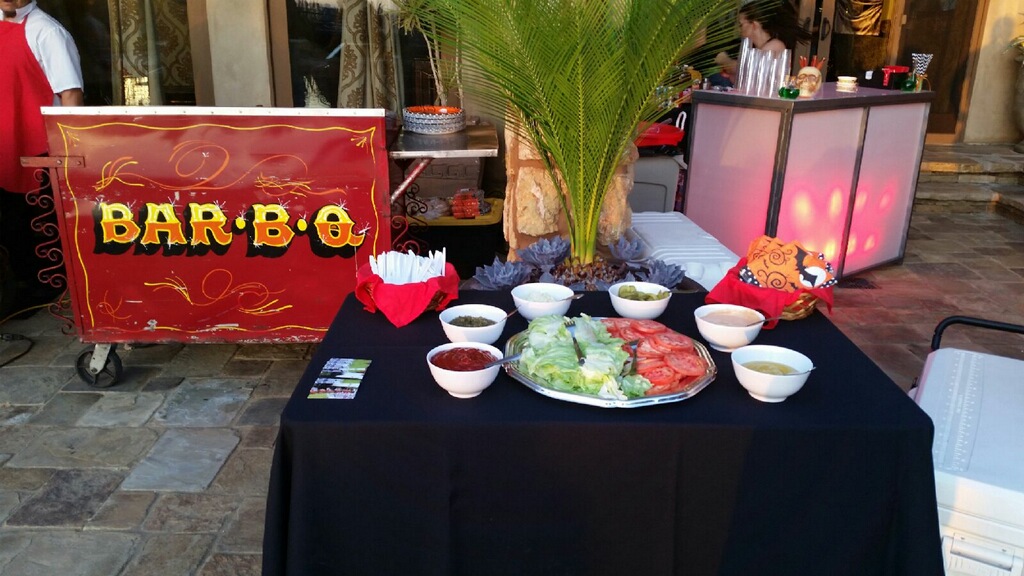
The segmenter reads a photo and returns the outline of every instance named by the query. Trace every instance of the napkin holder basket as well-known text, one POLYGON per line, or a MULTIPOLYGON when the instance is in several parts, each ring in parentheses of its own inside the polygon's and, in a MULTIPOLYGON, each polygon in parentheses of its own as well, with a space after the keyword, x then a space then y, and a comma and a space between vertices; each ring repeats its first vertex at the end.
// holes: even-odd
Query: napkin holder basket
MULTIPOLYGON (((747 258, 741 258, 737 265, 728 271, 725 276, 709 293, 705 299, 707 303, 725 303, 739 305, 758 310, 770 317, 777 317, 783 320, 796 320, 806 318, 814 312, 819 301, 824 301, 830 311, 833 301, 832 287, 801 290, 794 292, 789 292, 745 283, 740 279, 739 272, 746 266, 747 258)), ((775 328, 778 320, 772 320, 764 325, 765 329, 775 328)))
POLYGON ((442 310, 453 300, 458 298, 459 275, 451 263, 446 263, 444 276, 431 278, 425 281, 398 285, 385 283, 379 276, 373 273, 368 263, 361 266, 357 272, 356 297, 368 312, 382 312, 392 324, 399 328, 408 324, 428 310, 442 310))

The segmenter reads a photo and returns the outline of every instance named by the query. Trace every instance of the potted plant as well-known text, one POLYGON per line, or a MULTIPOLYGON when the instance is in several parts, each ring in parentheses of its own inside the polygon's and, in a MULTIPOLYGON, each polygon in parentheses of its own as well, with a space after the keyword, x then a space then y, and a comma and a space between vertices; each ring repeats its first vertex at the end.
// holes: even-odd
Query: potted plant
POLYGON ((454 90, 460 107, 463 99, 460 58, 457 50, 451 54, 447 53, 439 35, 438 10, 429 5, 429 0, 400 0, 396 6, 397 20, 402 30, 421 33, 425 39, 432 78, 437 96, 436 104, 443 107, 449 105, 449 97, 454 90))
POLYGON ((494 114, 511 119, 505 127, 535 147, 554 186, 561 191, 560 200, 568 226, 569 258, 582 265, 593 263, 597 252, 598 225, 605 195, 623 155, 642 123, 654 121, 661 113, 659 96, 665 90, 680 92, 685 79, 673 73, 682 53, 707 40, 709 27, 720 21, 734 4, 728 0, 550 0, 529 2, 512 0, 406 0, 403 10, 432 24, 421 29, 437 43, 459 50, 465 89, 494 114))

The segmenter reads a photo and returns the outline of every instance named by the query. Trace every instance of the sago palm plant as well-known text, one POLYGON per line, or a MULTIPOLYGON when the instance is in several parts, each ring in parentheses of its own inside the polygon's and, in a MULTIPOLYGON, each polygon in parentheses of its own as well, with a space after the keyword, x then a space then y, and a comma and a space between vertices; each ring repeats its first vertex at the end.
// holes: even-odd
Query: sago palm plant
POLYGON ((570 234, 571 256, 580 263, 592 263, 597 248, 598 224, 604 198, 622 155, 641 123, 652 121, 661 113, 656 96, 660 85, 678 91, 682 80, 674 72, 682 54, 702 44, 714 44, 733 29, 727 12, 735 7, 734 0, 408 0, 402 9, 421 14, 436 26, 423 31, 438 43, 454 43, 463 59, 464 88, 495 115, 512 117, 508 127, 537 148, 561 196, 570 234))

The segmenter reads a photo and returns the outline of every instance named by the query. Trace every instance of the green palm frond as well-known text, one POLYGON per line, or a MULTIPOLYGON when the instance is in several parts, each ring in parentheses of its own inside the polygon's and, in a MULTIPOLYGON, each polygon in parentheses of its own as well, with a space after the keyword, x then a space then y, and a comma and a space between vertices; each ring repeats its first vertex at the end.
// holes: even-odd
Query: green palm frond
POLYGON ((564 191, 574 257, 589 263, 595 253, 598 222, 604 197, 625 149, 641 123, 654 120, 660 114, 655 93, 660 85, 678 91, 681 80, 674 72, 682 54, 704 42, 714 41, 726 30, 714 27, 734 5, 733 0, 415 0, 404 7, 422 15, 428 13, 436 25, 433 33, 437 42, 456 42, 463 57, 464 89, 497 115, 512 114, 517 121, 508 127, 516 130, 540 152, 556 185, 564 191))

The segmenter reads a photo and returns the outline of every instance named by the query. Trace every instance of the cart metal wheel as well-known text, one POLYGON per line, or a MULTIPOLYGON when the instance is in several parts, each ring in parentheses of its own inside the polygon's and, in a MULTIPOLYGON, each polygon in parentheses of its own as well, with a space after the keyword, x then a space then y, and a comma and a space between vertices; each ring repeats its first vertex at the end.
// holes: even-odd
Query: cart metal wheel
POLYGON ((116 385, 123 373, 123 362, 111 345, 97 345, 93 350, 85 350, 78 357, 76 361, 76 370, 82 381, 91 386, 99 388, 106 388, 116 385))

